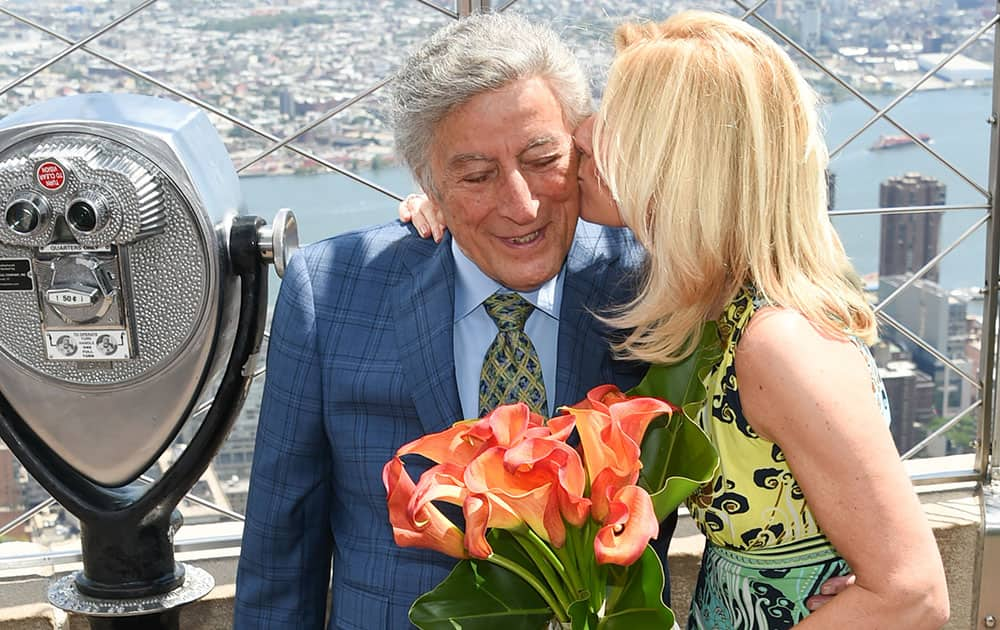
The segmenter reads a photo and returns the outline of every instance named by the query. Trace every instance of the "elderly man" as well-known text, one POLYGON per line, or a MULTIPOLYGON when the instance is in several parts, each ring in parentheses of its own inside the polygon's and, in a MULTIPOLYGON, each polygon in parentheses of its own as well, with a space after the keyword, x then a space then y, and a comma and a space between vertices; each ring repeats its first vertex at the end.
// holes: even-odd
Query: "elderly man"
POLYGON ((455 562, 440 553, 394 545, 381 478, 382 467, 402 444, 515 398, 548 415, 558 406, 577 402, 595 385, 612 381, 624 389, 637 384, 644 367, 615 361, 608 351, 607 331, 591 313, 627 299, 642 253, 623 233, 579 223, 576 159, 571 132, 589 111, 590 100, 582 72, 569 50, 550 30, 515 17, 490 14, 463 19, 443 29, 412 54, 398 74, 393 96, 397 146, 413 173, 443 213, 451 234, 440 247, 398 222, 334 237, 306 248, 291 260, 275 310, 237 586, 236 628, 321 628, 333 576, 329 628, 408 629, 407 611, 415 598, 439 584, 455 562), (518 344, 531 376, 521 390, 488 376, 490 359, 506 344, 518 344))

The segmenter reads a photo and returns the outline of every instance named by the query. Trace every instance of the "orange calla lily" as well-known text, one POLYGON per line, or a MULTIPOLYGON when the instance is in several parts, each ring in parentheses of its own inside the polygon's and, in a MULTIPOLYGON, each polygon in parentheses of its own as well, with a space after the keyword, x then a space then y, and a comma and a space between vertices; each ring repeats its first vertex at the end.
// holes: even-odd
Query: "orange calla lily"
POLYGON ((483 418, 456 422, 446 430, 423 436, 400 447, 395 455, 419 454, 437 463, 447 462, 464 466, 486 449, 495 446, 509 447, 528 437, 545 437, 551 434, 542 417, 532 411, 523 402, 498 407, 483 418))
POLYGON ((466 467, 464 479, 469 493, 481 496, 493 506, 512 511, 542 538, 558 547, 563 546, 565 539, 565 526, 560 512, 558 498, 554 489, 557 481, 550 472, 542 468, 510 471, 504 464, 505 449, 497 447, 487 450, 466 467))
POLYGON ((481 452, 490 446, 489 440, 493 435, 477 433, 476 426, 481 420, 463 420, 454 424, 446 430, 423 436, 400 447, 396 453, 397 458, 409 454, 418 454, 438 463, 446 461, 462 465, 466 464, 481 452))
POLYGON ((580 403, 587 408, 597 410, 609 414, 609 406, 629 399, 628 395, 620 391, 618 387, 612 384, 607 384, 592 388, 587 394, 586 399, 580 403))
POLYGON ((641 466, 639 445, 622 430, 621 425, 608 415, 596 410, 582 410, 570 409, 569 412, 575 416, 587 471, 591 482, 592 516, 598 520, 603 520, 606 514, 609 497, 622 487, 636 483, 641 466))
POLYGON ((464 467, 450 463, 445 463, 434 466, 423 473, 417 483, 407 507, 408 516, 418 523, 417 515, 421 514, 424 508, 434 501, 443 501, 459 506, 463 504, 467 492, 463 481, 464 467))
POLYGON ((573 526, 582 526, 590 514, 591 501, 584 496, 586 488, 586 476, 582 461, 577 451, 562 441, 551 438, 526 439, 504 454, 504 464, 510 471, 540 471, 550 476, 555 482, 554 488, 563 518, 573 526))
POLYGON ((548 420, 546 425, 552 438, 565 442, 569 437, 575 426, 575 416, 566 412, 566 407, 560 409, 563 413, 548 420))
POLYGON ((487 529, 492 528, 511 530, 524 527, 524 521, 510 506, 495 497, 470 493, 466 495, 466 499, 463 505, 463 511, 466 521, 466 529, 464 541, 465 547, 471 556, 482 559, 488 558, 494 552, 486 539, 487 529))
POLYGON ((609 384, 596 387, 591 389, 584 400, 577 404, 573 408, 598 411, 620 421, 627 434, 635 441, 640 444, 650 421, 663 414, 672 414, 677 408, 665 401, 657 398, 645 396, 639 397, 631 397, 621 391, 614 385, 609 384))
POLYGON ((594 551, 598 564, 614 564, 627 566, 637 561, 644 551, 650 539, 657 537, 659 526, 651 499, 646 491, 633 484, 620 489, 611 502, 606 520, 594 539, 594 551))
POLYGON ((396 544, 405 547, 419 547, 433 549, 452 557, 462 559, 469 557, 464 547, 462 531, 430 503, 425 504, 417 513, 411 514, 408 508, 416 488, 399 457, 394 457, 383 467, 383 483, 387 492, 388 511, 396 544))
POLYGON ((524 439, 535 436, 546 436, 551 433, 545 426, 544 418, 530 410, 526 404, 520 402, 500 406, 489 413, 478 423, 474 430, 476 436, 486 439, 487 434, 494 439, 496 445, 507 448, 512 447, 524 439))
POLYGON ((589 393, 582 409, 566 408, 567 413, 574 417, 591 482, 592 516, 601 522, 607 515, 611 498, 622 488, 635 483, 642 465, 640 459, 640 444, 650 422, 660 415, 673 413, 674 407, 665 401, 650 397, 629 398, 613 385, 594 387, 589 393))
POLYGON ((611 404, 608 408, 612 420, 619 423, 623 432, 631 438, 635 443, 640 445, 650 422, 661 415, 670 415, 676 410, 674 406, 660 399, 649 397, 636 397, 611 404))

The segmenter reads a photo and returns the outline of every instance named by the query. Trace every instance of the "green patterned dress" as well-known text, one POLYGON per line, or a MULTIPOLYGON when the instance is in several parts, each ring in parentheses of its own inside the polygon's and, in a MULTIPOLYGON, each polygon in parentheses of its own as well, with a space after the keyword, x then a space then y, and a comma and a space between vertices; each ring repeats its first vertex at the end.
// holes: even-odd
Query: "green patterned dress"
MULTIPOLYGON (((819 592, 820 585, 830 577, 850 573, 850 569, 819 528, 779 446, 756 435, 742 414, 734 365, 734 353, 742 332, 759 305, 750 291, 745 289, 727 309, 718 323, 724 350, 722 360, 708 378, 709 402, 699 421, 720 455, 720 468, 715 478, 687 500, 689 511, 708 540, 688 623, 688 630, 756 630, 789 628, 809 614, 805 606, 806 598, 819 592)), ((883 415, 888 422, 888 401, 871 354, 862 342, 855 342, 866 357, 872 373, 873 394, 881 404, 883 415)))

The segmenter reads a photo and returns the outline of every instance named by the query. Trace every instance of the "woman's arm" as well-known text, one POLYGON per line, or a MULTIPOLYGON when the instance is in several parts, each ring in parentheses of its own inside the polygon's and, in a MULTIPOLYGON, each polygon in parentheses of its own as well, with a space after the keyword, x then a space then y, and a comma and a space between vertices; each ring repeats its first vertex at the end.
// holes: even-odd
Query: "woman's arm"
POLYGON ((756 314, 744 332, 736 353, 735 368, 743 412, 756 433, 780 445, 819 525, 856 574, 856 582, 797 626, 805 630, 827 628, 939 628, 948 620, 949 604, 943 567, 933 534, 879 411, 866 361, 852 341, 826 336, 795 310, 768 308, 756 314))

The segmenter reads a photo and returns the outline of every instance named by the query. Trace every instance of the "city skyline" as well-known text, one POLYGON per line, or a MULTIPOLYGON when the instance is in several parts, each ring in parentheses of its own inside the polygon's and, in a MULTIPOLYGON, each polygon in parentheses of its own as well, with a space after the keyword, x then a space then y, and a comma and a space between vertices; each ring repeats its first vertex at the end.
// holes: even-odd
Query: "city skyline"
MULTIPOLYGON (((89 47, 107 59, 79 51, 15 87, 0 99, 0 116, 32 102, 83 91, 134 91, 178 98, 142 78, 147 75, 228 114, 231 119, 210 114, 238 166, 250 165, 246 173, 265 174, 313 171, 320 165, 285 148, 258 160, 270 142, 233 121, 239 121, 284 140, 389 78, 405 51, 451 18, 414 0, 316 2, 288 0, 274 3, 204 2, 156 4, 94 41, 89 47), (130 74, 109 60, 140 71, 142 76, 130 74)), ((951 49, 983 21, 974 10, 958 11, 955 3, 854 2, 847 0, 772 0, 759 8, 759 14, 794 39, 807 35, 806 49, 854 88, 866 94, 898 91, 917 79, 926 68, 921 58, 928 44, 936 51, 951 49)), ((743 13, 732 0, 663 3, 654 8, 637 0, 596 3, 573 0, 547 2, 520 0, 511 8, 552 23, 570 43, 591 75, 595 99, 599 99, 604 71, 611 58, 611 30, 625 17, 662 19, 676 9, 692 6, 743 13)), ((374 92, 298 137, 295 143, 330 164, 352 169, 396 163, 380 92, 374 92)), ((13 8, 69 39, 85 36, 120 15, 129 5, 116 1, 67 4, 53 0, 12 3, 13 8)), ((0 69, 10 83, 65 46, 56 38, 8 18, 0 20, 0 69)), ((790 51, 813 86, 834 101, 851 95, 798 53, 790 51)), ((960 55, 971 63, 993 59, 991 49, 977 44, 960 55)), ((934 77, 924 87, 943 88, 954 82, 934 77)))

